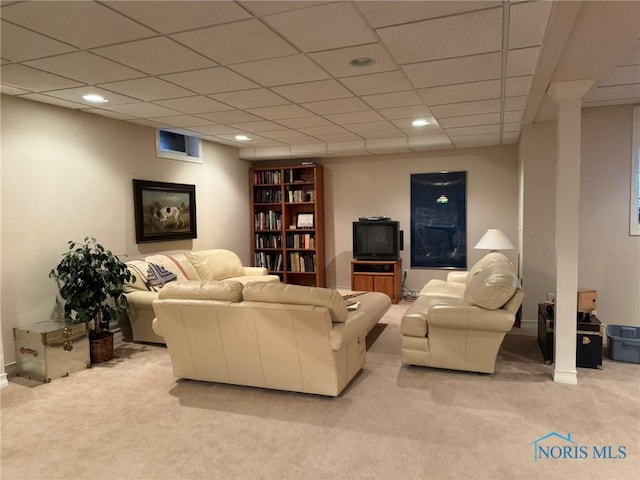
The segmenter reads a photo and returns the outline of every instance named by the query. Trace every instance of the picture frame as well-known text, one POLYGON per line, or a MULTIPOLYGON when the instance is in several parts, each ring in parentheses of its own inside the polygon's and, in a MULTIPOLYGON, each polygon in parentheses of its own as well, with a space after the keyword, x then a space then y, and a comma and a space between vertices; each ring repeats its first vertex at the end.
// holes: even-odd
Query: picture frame
POLYGON ((133 179, 134 197, 134 210, 136 237, 136 243, 154 242, 197 238, 196 211, 196 190, 195 185, 133 179))
POLYGON ((302 213, 298 214, 296 227, 299 229, 310 229, 314 228, 314 217, 313 213, 302 213))

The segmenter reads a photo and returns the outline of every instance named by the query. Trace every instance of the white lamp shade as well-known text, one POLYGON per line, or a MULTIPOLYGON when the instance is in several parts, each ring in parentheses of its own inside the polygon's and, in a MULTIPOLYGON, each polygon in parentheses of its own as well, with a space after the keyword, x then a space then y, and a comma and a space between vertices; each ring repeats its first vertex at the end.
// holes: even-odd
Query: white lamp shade
POLYGON ((502 231, 498 229, 489 229, 482 237, 475 246, 474 249, 497 250, 509 250, 515 248, 513 245, 502 231))

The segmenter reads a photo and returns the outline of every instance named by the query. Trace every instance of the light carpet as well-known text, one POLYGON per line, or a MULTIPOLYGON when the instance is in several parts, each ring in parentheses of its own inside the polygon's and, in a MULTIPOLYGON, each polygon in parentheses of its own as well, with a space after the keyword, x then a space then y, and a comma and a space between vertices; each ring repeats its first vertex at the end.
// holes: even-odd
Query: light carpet
POLYGON ((364 368, 338 398, 175 379, 165 347, 118 341, 116 359, 44 385, 12 377, 9 386, 1 391, 1 478, 6 480, 101 479, 485 479, 638 479, 640 475, 640 366, 605 360, 604 370, 580 369, 576 387, 552 382, 553 367, 543 363, 535 338, 520 331, 508 335, 501 350, 495 375, 467 373, 401 365, 399 322, 407 303, 393 306, 376 330, 379 335, 369 348, 364 368), (565 436, 570 433, 573 444, 553 436, 543 441, 550 453, 553 447, 586 447, 590 458, 534 458, 533 441, 553 432, 565 436), (604 446, 624 447, 625 458, 592 458, 592 449, 604 446))

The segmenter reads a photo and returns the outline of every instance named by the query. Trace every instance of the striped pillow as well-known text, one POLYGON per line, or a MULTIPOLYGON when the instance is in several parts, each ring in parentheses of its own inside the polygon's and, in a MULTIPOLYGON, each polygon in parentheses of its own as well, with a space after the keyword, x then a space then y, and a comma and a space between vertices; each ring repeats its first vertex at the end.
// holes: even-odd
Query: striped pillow
POLYGON ((153 263, 149 263, 147 274, 147 283, 152 290, 158 290, 168 283, 177 280, 177 275, 169 271, 165 268, 159 265, 153 263))

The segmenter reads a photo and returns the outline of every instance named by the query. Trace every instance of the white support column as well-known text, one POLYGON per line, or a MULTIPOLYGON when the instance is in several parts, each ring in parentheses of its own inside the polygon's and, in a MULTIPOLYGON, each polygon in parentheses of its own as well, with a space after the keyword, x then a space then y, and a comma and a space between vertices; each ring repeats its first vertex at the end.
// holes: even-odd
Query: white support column
POLYGON ((576 354, 578 270, 580 161, 581 123, 581 97, 593 86, 594 80, 577 81, 552 83, 549 88, 548 93, 558 105, 557 126, 556 193, 556 276, 555 309, 554 382, 577 385, 576 354))

